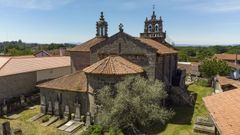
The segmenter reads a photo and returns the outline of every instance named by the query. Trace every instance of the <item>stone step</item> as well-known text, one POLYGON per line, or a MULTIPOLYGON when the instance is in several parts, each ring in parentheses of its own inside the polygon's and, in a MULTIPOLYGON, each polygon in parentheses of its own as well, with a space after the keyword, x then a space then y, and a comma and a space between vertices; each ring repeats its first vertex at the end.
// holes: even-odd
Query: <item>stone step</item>
POLYGON ((52 117, 48 120, 48 121, 41 124, 42 126, 46 126, 45 127, 50 125, 55 122, 60 118, 54 116, 52 117))
POLYGON ((75 123, 63 131, 65 131, 71 133, 77 129, 83 127, 84 125, 84 123, 82 122, 75 122, 75 123))
POLYGON ((40 113, 36 115, 27 120, 28 122, 32 122, 35 121, 44 116, 44 114, 42 113, 40 113))
POLYGON ((69 121, 65 124, 59 127, 58 129, 63 131, 69 127, 73 124, 74 124, 75 121, 71 120, 69 121))
POLYGON ((212 127, 206 126, 195 124, 193 128, 193 130, 194 132, 203 133, 211 135, 214 135, 215 131, 215 127, 213 125, 212 127))

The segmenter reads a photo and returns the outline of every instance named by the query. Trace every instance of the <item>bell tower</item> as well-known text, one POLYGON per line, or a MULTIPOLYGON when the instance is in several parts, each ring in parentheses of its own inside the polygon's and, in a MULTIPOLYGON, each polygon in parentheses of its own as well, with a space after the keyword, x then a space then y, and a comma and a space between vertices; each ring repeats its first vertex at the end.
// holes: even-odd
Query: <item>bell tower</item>
POLYGON ((163 32, 163 22, 161 17, 160 16, 158 20, 155 14, 155 8, 153 5, 153 13, 151 17, 151 19, 146 18, 145 22, 144 31, 143 33, 140 33, 140 37, 146 38, 150 38, 162 43, 165 42, 166 34, 166 32, 163 32))
POLYGON ((108 37, 108 23, 105 21, 104 16, 102 11, 101 14, 100 18, 98 22, 96 22, 96 37, 108 37))

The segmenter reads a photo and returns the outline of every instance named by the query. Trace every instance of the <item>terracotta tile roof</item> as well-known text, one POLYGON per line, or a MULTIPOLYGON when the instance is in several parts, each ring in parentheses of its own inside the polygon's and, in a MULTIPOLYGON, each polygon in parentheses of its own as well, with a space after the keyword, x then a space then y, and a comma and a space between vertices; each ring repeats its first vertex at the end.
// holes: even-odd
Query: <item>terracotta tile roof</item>
POLYGON ((0 76, 4 76, 9 75, 23 73, 37 71, 46 69, 50 69, 64 67, 70 66, 70 57, 65 57, 39 57, 38 58, 34 57, 14 57, 10 58, 0 70, 0 76))
POLYGON ((233 90, 217 94, 216 94, 212 96, 204 97, 203 100, 207 109, 212 117, 215 124, 220 131, 221 135, 239 135, 240 133, 240 89, 236 89, 238 90, 233 90))
POLYGON ((240 88, 240 81, 239 80, 235 80, 224 76, 217 76, 217 79, 219 83, 221 86, 225 85, 229 85, 236 86, 234 87, 240 88))
POLYGON ((87 81, 86 76, 84 72, 80 71, 73 74, 64 76, 47 82, 37 85, 37 87, 42 88, 47 88, 53 90, 57 90, 72 91, 83 92, 87 92, 87 81))
POLYGON ((177 52, 174 48, 166 46, 167 45, 163 45, 163 44, 156 41, 152 39, 148 38, 136 38, 139 40, 143 43, 150 46, 151 47, 157 49, 157 53, 162 54, 168 54, 177 53, 177 52))
MULTIPOLYGON (((214 57, 221 60, 228 60, 235 61, 236 59, 236 54, 229 54, 223 53, 221 54, 215 54, 214 57)), ((240 60, 240 56, 238 54, 237 56, 238 60, 240 60)))
POLYGON ((199 68, 198 68, 200 64, 198 63, 184 62, 178 62, 178 68, 182 70, 186 70, 186 73, 189 74, 195 75, 199 76, 200 75, 199 68))
POLYGON ((106 58, 95 63, 90 66, 83 69, 84 72, 94 74, 114 75, 120 75, 135 74, 144 72, 143 68, 137 65, 132 63, 125 59, 119 56, 110 56, 106 58))
POLYGON ((99 43, 105 40, 107 38, 98 38, 96 37, 88 41, 86 41, 86 42, 79 45, 73 48, 67 50, 70 51, 80 51, 87 52, 85 51, 89 52, 91 47, 94 46, 99 43))
POLYGON ((235 69, 240 69, 240 64, 236 64, 232 62, 227 62, 228 66, 235 69))

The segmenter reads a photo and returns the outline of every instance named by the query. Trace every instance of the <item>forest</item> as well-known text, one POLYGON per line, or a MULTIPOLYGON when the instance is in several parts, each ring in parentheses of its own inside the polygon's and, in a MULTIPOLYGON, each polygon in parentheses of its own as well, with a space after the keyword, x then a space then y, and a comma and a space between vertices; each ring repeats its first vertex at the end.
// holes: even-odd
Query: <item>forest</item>
POLYGON ((38 52, 42 50, 49 51, 47 50, 52 50, 62 48, 71 48, 75 46, 75 44, 64 43, 60 44, 56 43, 47 44, 29 43, 21 42, 23 41, 20 40, 16 41, 12 41, 0 42, 0 53, 1 55, 16 56, 27 55, 31 55, 38 52))

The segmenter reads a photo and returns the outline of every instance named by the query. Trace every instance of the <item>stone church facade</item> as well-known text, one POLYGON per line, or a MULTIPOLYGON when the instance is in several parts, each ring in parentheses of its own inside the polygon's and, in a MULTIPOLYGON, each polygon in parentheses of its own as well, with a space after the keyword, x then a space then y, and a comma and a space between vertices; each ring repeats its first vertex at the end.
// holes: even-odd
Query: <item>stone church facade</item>
POLYGON ((119 26, 119 32, 109 37, 108 36, 108 23, 106 22, 102 12, 99 20, 96 24, 96 37, 95 37, 84 43, 69 50, 70 54, 73 73, 70 75, 59 78, 39 85, 41 96, 41 112, 60 116, 61 117, 66 117, 69 119, 73 119, 70 114, 75 114, 75 118, 79 119, 80 116, 85 115, 88 111, 93 117, 97 110, 94 98, 95 91, 106 85, 113 85, 122 80, 125 76, 140 75, 150 79, 157 79, 163 81, 169 89, 172 87, 174 78, 175 78, 177 70, 177 50, 165 41, 166 36, 166 32, 163 32, 162 18, 157 19, 154 11, 150 19, 146 19, 144 29, 144 33, 140 33, 140 37, 134 37, 124 32, 122 23, 119 26))

